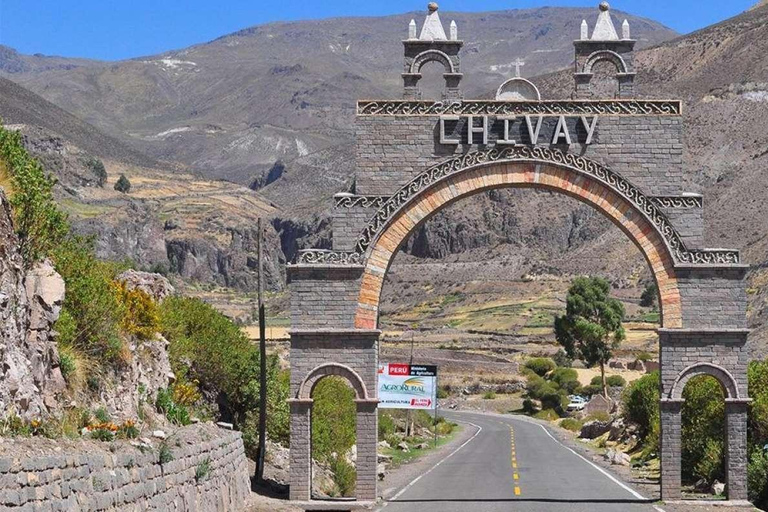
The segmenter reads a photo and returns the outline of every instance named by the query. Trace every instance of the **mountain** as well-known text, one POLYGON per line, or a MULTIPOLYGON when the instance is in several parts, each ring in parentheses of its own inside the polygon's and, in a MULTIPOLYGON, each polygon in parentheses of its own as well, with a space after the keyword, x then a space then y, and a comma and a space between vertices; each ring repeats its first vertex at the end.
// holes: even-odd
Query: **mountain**
MULTIPOLYGON (((401 93, 402 42, 411 18, 423 21, 424 13, 413 13, 377 18, 347 18, 267 24, 246 29, 210 42, 159 55, 112 63, 73 63, 71 69, 41 69, 3 74, 113 136, 135 145, 157 159, 181 162, 206 176, 249 185, 280 160, 286 164, 285 178, 298 177, 292 184, 315 179, 318 173, 326 177, 309 189, 289 194, 304 209, 318 193, 327 196, 340 189, 353 171, 346 153, 341 169, 333 155, 352 139, 355 100, 366 97, 396 97, 401 93)), ((581 19, 595 17, 595 9, 544 8, 480 13, 441 12, 445 24, 455 19, 466 45, 463 52, 464 89, 468 97, 487 96, 515 72, 512 63, 518 58, 525 59, 524 75, 530 76, 568 66, 573 57, 572 39, 578 36, 581 19)), ((643 48, 677 35, 658 23, 617 12, 617 23, 628 17, 643 48)), ((285 199, 278 184, 273 199, 285 199)))
POLYGON ((35 126, 65 137, 74 144, 86 151, 97 156, 139 165, 151 166, 156 164, 156 160, 133 148, 118 139, 106 135, 91 125, 50 102, 7 79, 0 78, 0 116, 4 124, 17 124, 35 126))

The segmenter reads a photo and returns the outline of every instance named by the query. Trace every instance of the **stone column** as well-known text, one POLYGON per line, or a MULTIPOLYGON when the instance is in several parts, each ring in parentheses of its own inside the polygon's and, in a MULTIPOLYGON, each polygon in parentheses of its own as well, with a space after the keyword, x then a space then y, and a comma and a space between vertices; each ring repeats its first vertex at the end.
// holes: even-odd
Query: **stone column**
POLYGON ((311 500, 311 409, 313 400, 309 399, 288 399, 290 410, 290 492, 289 496, 290 500, 307 501, 311 500))
POLYGON ((747 487, 747 412, 749 400, 733 399, 727 399, 725 404, 726 424, 726 473, 727 495, 729 500, 748 500, 747 487))
POLYGON ((377 409, 378 399, 361 399, 356 401, 357 408, 356 427, 357 456, 356 465, 357 476, 356 489, 356 498, 360 501, 375 501, 377 497, 377 409))
POLYGON ((681 416, 682 400, 665 399, 660 401, 661 431, 660 435, 661 453, 661 500, 677 500, 681 498, 681 416))

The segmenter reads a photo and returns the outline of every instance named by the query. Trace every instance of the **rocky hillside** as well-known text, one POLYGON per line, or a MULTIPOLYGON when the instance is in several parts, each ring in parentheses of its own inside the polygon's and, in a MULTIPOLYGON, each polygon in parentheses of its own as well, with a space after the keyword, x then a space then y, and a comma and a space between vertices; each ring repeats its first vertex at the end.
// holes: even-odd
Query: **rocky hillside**
MULTIPOLYGON (((16 72, 0 64, 4 75, 115 137, 135 145, 155 157, 184 163, 208 177, 218 177, 249 185, 281 159, 286 165, 286 180, 295 174, 312 186, 286 194, 277 189, 269 198, 285 200, 286 206, 298 199, 304 208, 315 194, 335 192, 352 171, 347 154, 339 160, 331 149, 350 140, 356 99, 364 97, 396 97, 401 89, 402 43, 410 18, 423 22, 424 12, 415 12, 379 18, 346 18, 270 24, 249 28, 213 41, 176 51, 114 63, 73 62, 71 69, 22 67, 16 72)), ((463 67, 466 78, 464 86, 468 96, 486 96, 514 73, 513 60, 525 58, 524 75, 530 76, 567 66, 572 60, 572 43, 582 19, 596 16, 596 9, 543 8, 481 13, 441 13, 446 23, 455 18, 465 43, 463 67)), ((643 48, 675 36, 674 32, 655 22, 616 12, 617 22, 627 15, 643 48)))

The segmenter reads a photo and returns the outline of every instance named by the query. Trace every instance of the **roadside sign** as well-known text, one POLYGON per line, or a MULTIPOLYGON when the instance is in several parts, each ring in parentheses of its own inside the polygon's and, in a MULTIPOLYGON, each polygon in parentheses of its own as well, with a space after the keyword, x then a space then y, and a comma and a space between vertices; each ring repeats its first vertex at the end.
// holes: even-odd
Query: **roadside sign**
POLYGON ((378 396, 380 408, 403 409, 436 409, 436 392, 437 366, 431 365, 416 365, 397 363, 379 364, 378 373, 378 396))

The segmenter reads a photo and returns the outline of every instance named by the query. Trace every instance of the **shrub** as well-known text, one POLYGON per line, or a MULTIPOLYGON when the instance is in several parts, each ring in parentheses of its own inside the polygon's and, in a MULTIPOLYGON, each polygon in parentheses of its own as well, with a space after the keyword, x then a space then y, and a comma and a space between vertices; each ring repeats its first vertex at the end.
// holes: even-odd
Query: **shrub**
POLYGON ((523 400, 522 409, 524 413, 529 414, 535 414, 538 410, 534 402, 529 398, 527 398, 523 400))
POLYGON ((715 378, 705 375, 700 375, 689 380, 683 391, 683 399, 681 426, 682 432, 682 460, 683 476, 695 480, 703 478, 710 483, 716 478, 723 481, 724 477, 724 431, 725 425, 724 396, 722 386, 715 378))
POLYGON ((563 390, 554 391, 545 393, 539 398, 542 404, 542 409, 550 409, 558 412, 562 412, 564 407, 567 405, 568 401, 566 394, 563 390))
POLYGON ((534 417, 538 419, 549 421, 554 421, 560 418, 558 413, 551 409, 543 409, 535 414, 534 417))
POLYGON ((585 422, 594 420, 599 421, 603 423, 611 422, 611 417, 609 413, 602 411, 597 411, 592 413, 585 418, 585 422))
POLYGON ((64 241, 70 231, 66 216, 58 207, 54 201, 53 190, 55 179, 47 175, 42 166, 37 160, 31 157, 23 146, 20 133, 0 127, 0 174, 5 174, 10 180, 9 200, 13 210, 14 224, 19 240, 19 247, 25 268, 30 268, 37 262, 50 255, 59 244, 64 241))
POLYGON ((166 464, 174 460, 174 457, 170 447, 167 441, 163 441, 159 448, 159 463, 162 465, 166 464))
POLYGON ((532 358, 525 362, 524 366, 532 371, 537 375, 542 377, 551 371, 555 369, 556 366, 553 360, 548 358, 532 358))
MULTIPOLYGON (((608 387, 626 387, 626 380, 622 376, 618 375, 611 375, 606 377, 606 383, 608 387)), ((591 379, 590 386, 598 386, 602 388, 602 380, 600 376, 596 376, 591 379)))
POLYGON ((655 282, 652 282, 647 284, 643 291, 641 295, 640 302, 640 306, 645 307, 655 307, 658 299, 658 288, 655 282))
POLYGON ((601 385, 596 386, 594 385, 588 385, 590 386, 585 386, 580 389, 581 394, 586 396, 590 396, 590 397, 595 395, 602 394, 603 390, 601 385))
POLYGON ((554 370, 550 376, 550 380, 554 382, 562 389, 568 393, 572 393, 581 385, 579 384, 577 371, 570 368, 562 368, 562 367, 554 370))
POLYGON ((560 422, 559 426, 569 431, 576 432, 580 431, 582 426, 582 422, 574 418, 566 418, 560 422))
POLYGON ((120 324, 124 332, 131 334, 142 340, 147 340, 153 338, 160 329, 159 315, 157 305, 151 296, 142 290, 136 289, 129 289, 124 282, 119 282, 114 284, 115 289, 123 314, 120 324))
POLYGON ((491 390, 484 393, 483 398, 484 399, 488 400, 492 400, 496 398, 496 394, 495 392, 491 390))
POLYGON ((527 382, 527 391, 530 398, 540 399, 543 395, 555 392, 557 391, 557 385, 536 375, 532 375, 527 382))
POLYGON ((331 462, 331 456, 334 452, 338 455, 346 454, 355 442, 356 408, 354 401, 355 393, 347 384, 345 380, 339 377, 331 376, 322 379, 317 383, 312 394, 314 401, 312 411, 312 439, 313 457, 319 461, 331 462))
POLYGON ((657 371, 640 378, 624 390, 622 397, 624 417, 627 422, 638 425, 640 438, 645 438, 654 429, 658 430, 658 426, 660 419, 659 406, 660 392, 659 394, 660 380, 659 372, 657 371))
POLYGON ((127 358, 125 345, 120 337, 119 323, 123 316, 122 306, 115 292, 113 280, 120 268, 116 265, 98 260, 93 251, 92 241, 78 237, 72 237, 57 247, 54 253, 55 267, 65 280, 67 292, 62 307, 61 315, 56 324, 60 345, 73 347, 97 361, 117 367, 127 358))
POLYGON ((93 416, 95 419, 102 423, 107 423, 111 420, 108 411, 103 407, 99 407, 94 411, 93 416))
POLYGON ((378 431, 378 440, 385 440, 387 436, 392 436, 395 432, 396 428, 394 420, 390 414, 386 412, 381 411, 379 412, 378 431))
POLYGON ((748 478, 749 500, 759 507, 764 510, 768 504, 768 450, 758 447, 753 450, 749 458, 747 474, 748 478))
POLYGON ((355 468, 341 455, 337 455, 331 459, 329 465, 333 475, 333 479, 337 492, 339 496, 347 497, 354 496, 356 481, 357 477, 355 468))
POLYGON ((94 158, 89 158, 85 163, 86 167, 93 173, 97 180, 97 185, 102 188, 106 182, 107 177, 107 173, 105 167, 103 163, 100 159, 94 158))
POLYGON ((205 458, 197 467, 195 473, 195 478, 198 483, 203 480, 209 476, 211 468, 210 465, 210 458, 205 458))
POLYGON ((176 403, 173 398, 173 393, 171 389, 166 388, 158 390, 157 396, 155 404, 157 411, 165 415, 168 420, 177 425, 189 425, 191 422, 189 410, 187 407, 176 403))
POLYGON ((644 362, 651 361, 653 360, 654 356, 651 354, 647 352, 642 352, 637 355, 636 360, 644 362))
POLYGON ((126 194, 131 190, 131 184, 127 177, 123 174, 121 174, 116 182, 114 186, 114 190, 126 194))
POLYGON ((60 350, 59 354, 60 364, 60 370, 64 379, 68 382, 70 382, 78 368, 77 367, 77 363, 75 357, 71 351, 66 349, 64 350, 60 350))
POLYGON ((446 386, 439 386, 437 392, 437 398, 443 400, 441 399, 446 399, 450 396, 448 387, 446 386))
POLYGON ((118 433, 118 436, 129 439, 135 439, 139 437, 140 432, 133 421, 127 420, 120 425, 118 433))

